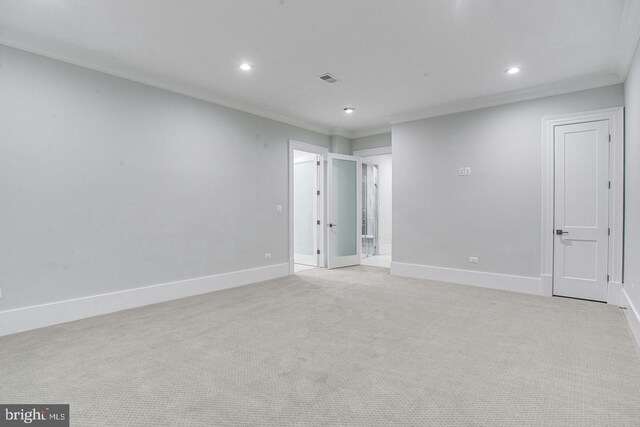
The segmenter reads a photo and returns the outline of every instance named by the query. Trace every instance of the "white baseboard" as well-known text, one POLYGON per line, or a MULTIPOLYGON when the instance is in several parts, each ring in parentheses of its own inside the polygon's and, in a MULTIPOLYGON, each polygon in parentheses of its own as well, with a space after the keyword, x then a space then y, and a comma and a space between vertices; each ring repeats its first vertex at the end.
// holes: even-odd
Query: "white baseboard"
POLYGON ((549 274, 541 274, 541 294, 544 296, 553 296, 553 276, 549 274))
POLYGON ((97 295, 27 307, 9 310, 0 312, 0 336, 11 334, 123 310, 167 301, 244 285, 289 275, 289 265, 285 263, 268 266, 173 282, 154 285, 97 295))
POLYGON ((634 338, 639 349, 640 349, 640 307, 635 307, 628 295, 623 287, 621 293, 621 306, 626 308, 625 313, 628 322, 630 327, 631 332, 634 338))
POLYGON ((607 294, 607 303, 612 305, 621 306, 623 285, 619 282, 612 282, 614 281, 608 283, 607 294))
POLYGON ((541 295, 541 278, 492 273, 457 269, 393 262, 391 264, 391 275, 417 278, 475 286, 530 294, 541 295))

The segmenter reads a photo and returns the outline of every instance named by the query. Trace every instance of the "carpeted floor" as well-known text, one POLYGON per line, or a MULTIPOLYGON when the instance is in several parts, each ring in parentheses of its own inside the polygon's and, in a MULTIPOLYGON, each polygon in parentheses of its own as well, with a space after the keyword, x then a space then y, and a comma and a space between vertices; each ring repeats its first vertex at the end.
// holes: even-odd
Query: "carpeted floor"
POLYGON ((358 267, 336 270, 312 269, 291 277, 107 315, 0 338, 0 403, 71 403, 71 426, 359 425, 532 426, 640 426, 640 359, 631 337, 622 310, 602 304, 567 299, 542 297, 388 276, 388 270, 374 267, 358 267))

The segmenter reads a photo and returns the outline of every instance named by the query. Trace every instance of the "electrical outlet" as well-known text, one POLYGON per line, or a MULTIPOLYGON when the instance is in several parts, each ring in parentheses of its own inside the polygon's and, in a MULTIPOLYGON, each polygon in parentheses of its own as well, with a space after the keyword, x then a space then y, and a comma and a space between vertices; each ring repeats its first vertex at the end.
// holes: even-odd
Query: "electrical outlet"
POLYGON ((459 176, 464 176, 465 172, 465 168, 459 168, 458 173, 459 176))
POLYGON ((470 263, 478 264, 479 262, 479 258, 477 257, 470 257, 469 260, 470 263))
POLYGON ((271 253, 265 253, 265 257, 264 255, 265 260, 267 260, 271 259, 271 253))
POLYGON ((464 170, 464 175, 467 176, 471 175, 471 167, 465 167, 464 170))
POLYGON ((277 205, 276 210, 276 211, 280 213, 281 211, 282 213, 282 205, 277 205))

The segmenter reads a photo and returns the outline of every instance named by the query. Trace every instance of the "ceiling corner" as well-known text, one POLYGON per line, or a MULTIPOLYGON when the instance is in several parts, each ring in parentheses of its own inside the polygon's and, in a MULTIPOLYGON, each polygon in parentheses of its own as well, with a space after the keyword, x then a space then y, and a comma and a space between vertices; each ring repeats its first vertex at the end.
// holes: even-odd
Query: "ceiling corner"
POLYGON ((640 1, 634 0, 626 0, 624 6, 616 45, 612 60, 611 71, 618 75, 622 81, 626 80, 627 74, 640 39, 640 1))

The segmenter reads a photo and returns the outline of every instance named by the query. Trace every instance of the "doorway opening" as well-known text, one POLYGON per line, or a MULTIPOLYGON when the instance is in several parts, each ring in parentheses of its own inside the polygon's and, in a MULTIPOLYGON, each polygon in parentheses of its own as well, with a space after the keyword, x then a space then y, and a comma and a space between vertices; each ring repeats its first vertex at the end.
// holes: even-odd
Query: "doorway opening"
POLYGON ((289 149, 289 274, 309 268, 324 267, 331 269, 359 265, 361 260, 361 238, 362 210, 361 159, 357 156, 329 153, 327 148, 290 140, 289 149))
POLYGON ((294 272, 303 271, 307 269, 320 266, 320 256, 319 241, 321 240, 320 233, 320 185, 319 181, 321 162, 319 155, 303 151, 294 150, 293 173, 293 187, 294 213, 293 217, 294 229, 294 272))
POLYGON ((361 156, 362 166, 362 235, 361 239, 362 255, 361 264, 365 265, 390 268, 392 253, 392 158, 390 146, 381 149, 363 150, 353 153, 361 156))
POLYGON ((295 141, 290 141, 289 154, 289 192, 290 274, 306 270, 325 266, 324 245, 325 238, 324 227, 325 206, 324 202, 325 174, 325 165, 328 149, 295 141))

